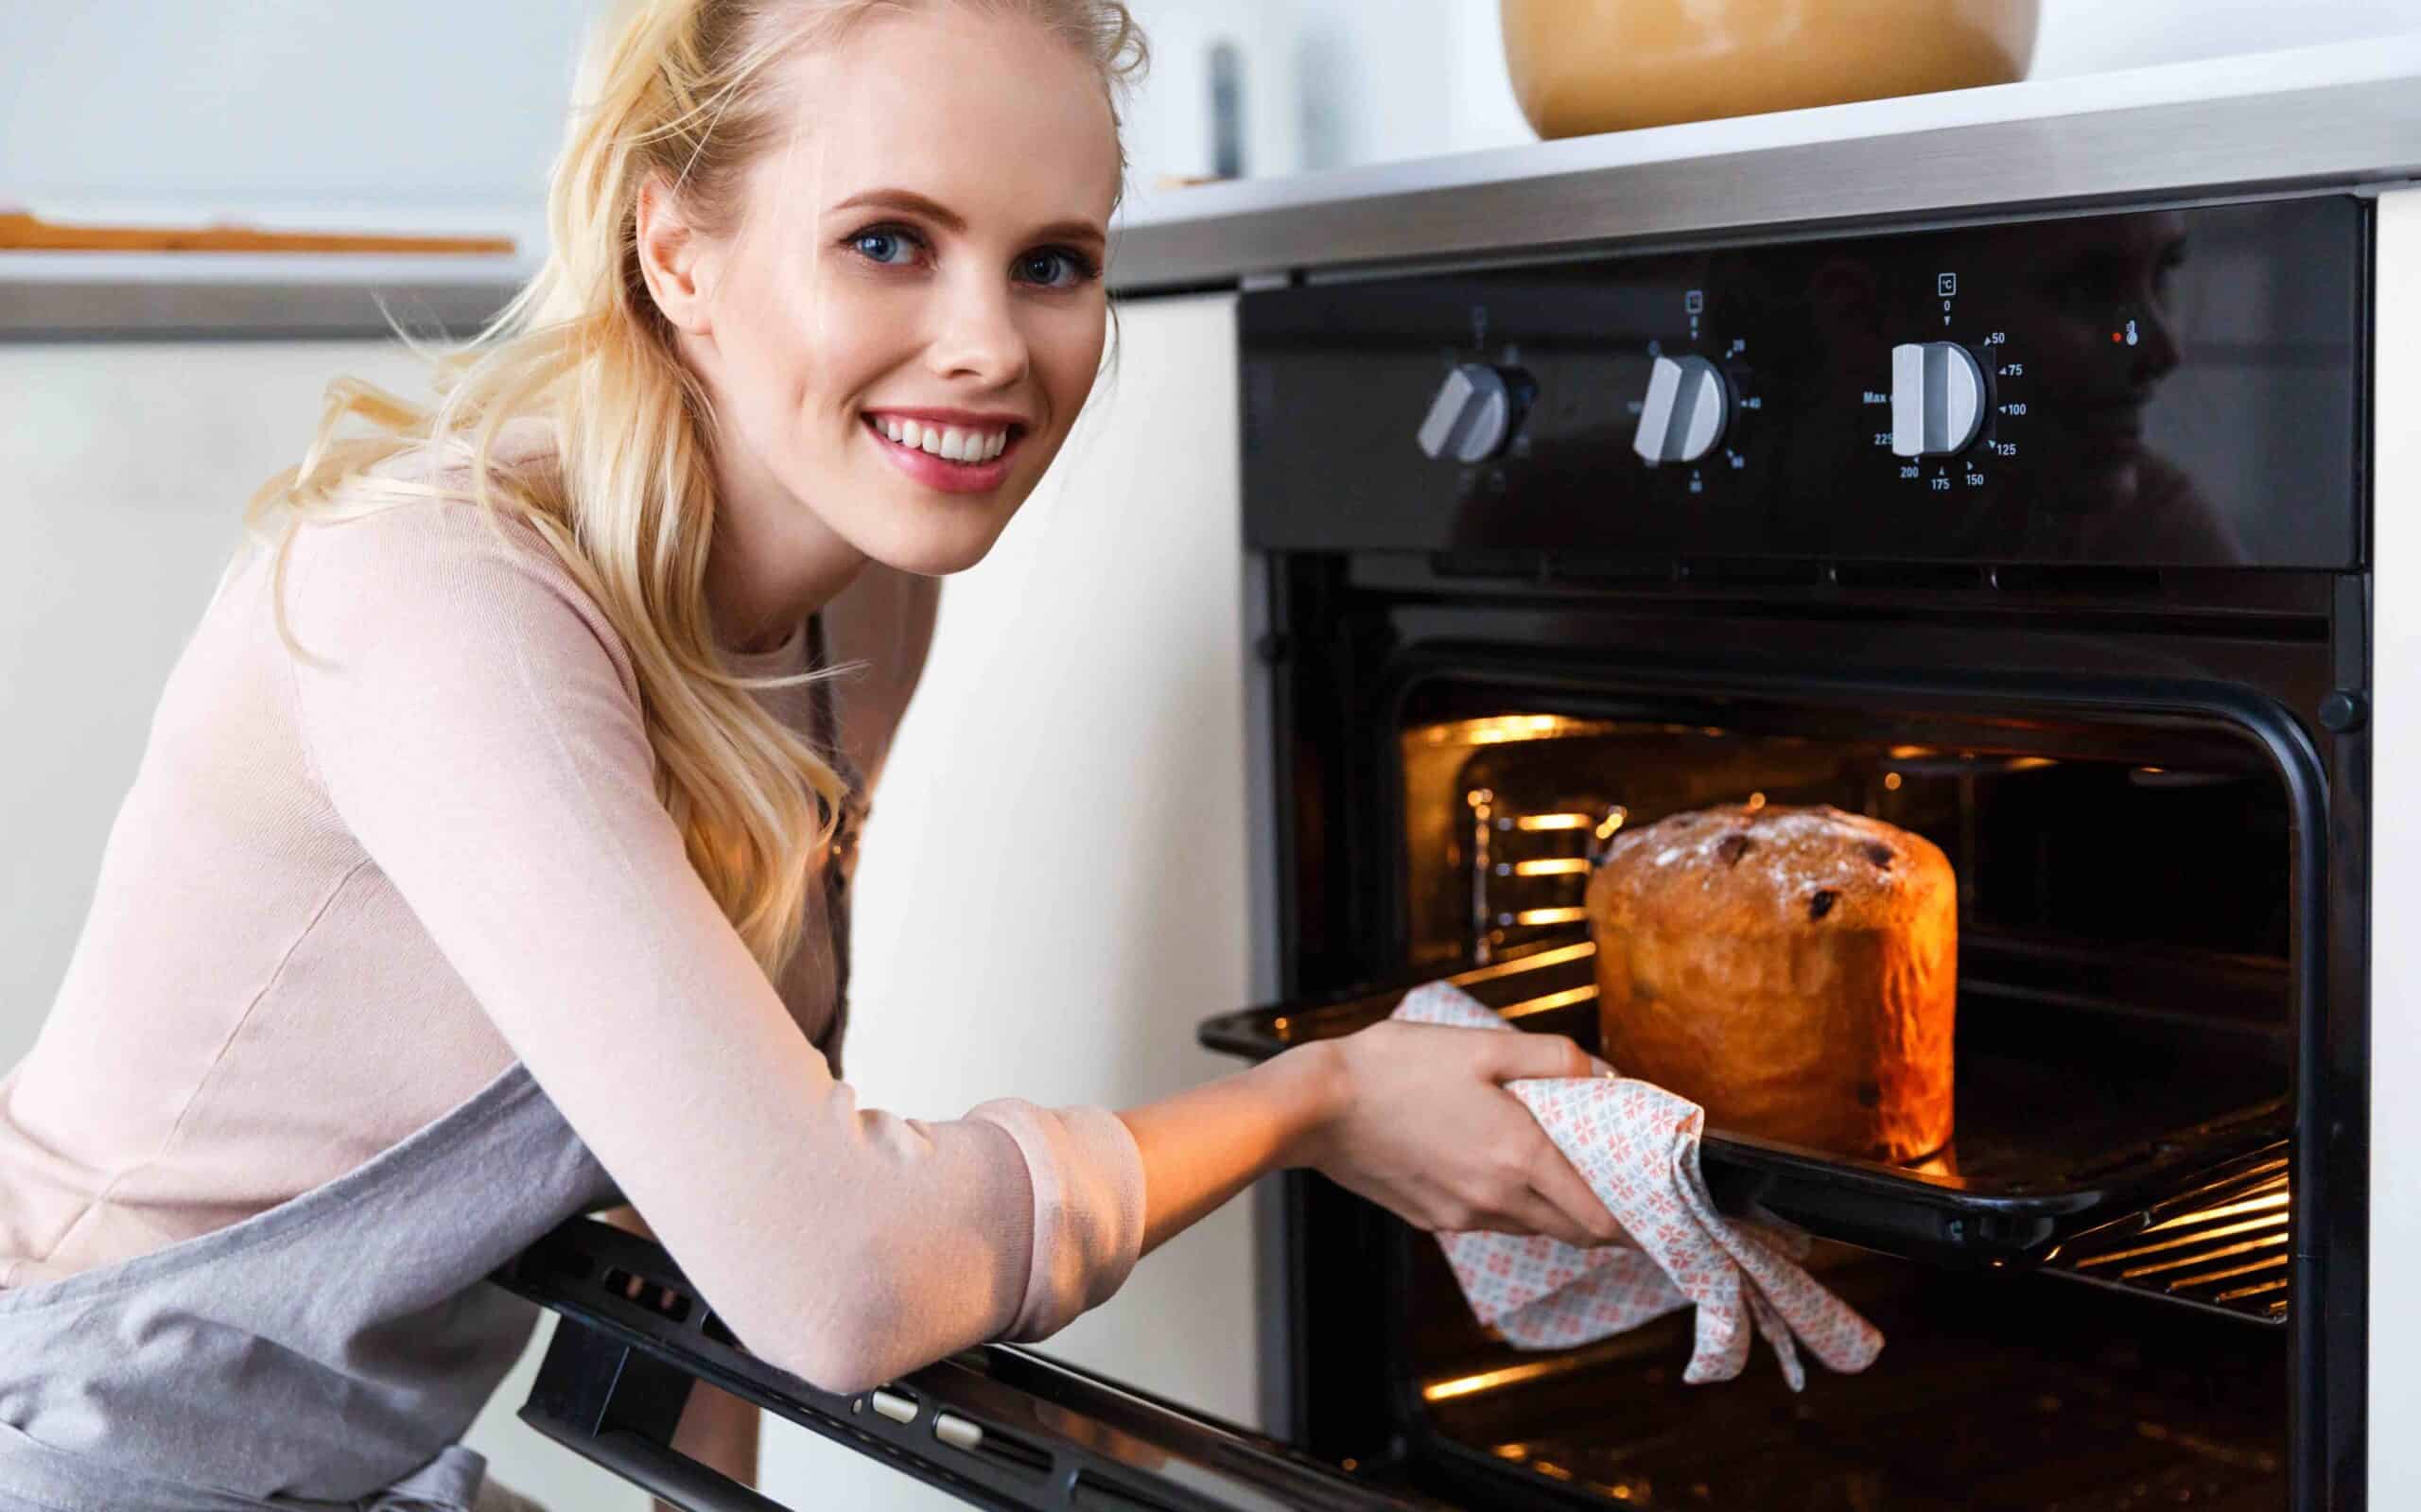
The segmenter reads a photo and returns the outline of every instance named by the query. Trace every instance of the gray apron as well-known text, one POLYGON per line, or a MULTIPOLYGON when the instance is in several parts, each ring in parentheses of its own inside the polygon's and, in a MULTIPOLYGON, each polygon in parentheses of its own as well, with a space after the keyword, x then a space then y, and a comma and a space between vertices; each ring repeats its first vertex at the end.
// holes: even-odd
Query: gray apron
MULTIPOLYGON (((484 1458, 457 1441, 529 1344, 539 1310, 484 1278, 563 1221, 620 1203, 614 1182, 518 1061, 456 1107, 344 1175, 230 1225, 132 1259, 0 1294, 0 1508, 65 1512, 285 1512, 313 1508, 380 1512, 472 1512, 484 1478, 484 1458)), ((824 877, 838 982, 845 984, 846 888, 863 801, 845 757, 836 763, 852 789, 824 877)), ((828 684, 813 684, 818 728, 833 731, 828 684)), ((824 1039, 835 1053, 846 1019, 844 989, 824 1039)), ((810 620, 811 656, 823 664, 821 627, 810 620)))

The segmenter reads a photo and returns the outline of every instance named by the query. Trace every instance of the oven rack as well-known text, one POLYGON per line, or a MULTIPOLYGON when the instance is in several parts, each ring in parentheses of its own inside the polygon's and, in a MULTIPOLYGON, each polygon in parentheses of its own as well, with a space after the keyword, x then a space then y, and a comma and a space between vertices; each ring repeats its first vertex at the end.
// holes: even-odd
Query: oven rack
POLYGON ((2290 1146, 2282 1140, 2213 1170, 2203 1181, 2142 1210, 2087 1229, 2054 1246, 2042 1260, 2046 1272, 2113 1289, 2152 1294, 2173 1301, 2270 1324, 2284 1324, 2289 1316, 2291 1249, 2290 1146))
MULTIPOLYGON (((2283 1072, 2236 1041, 2183 1034, 2175 1023, 2114 1005, 2104 1012, 2084 997, 2055 1003, 2030 994, 2000 1012, 1990 986, 1971 979, 1961 984, 1956 1077, 1958 1129, 1953 1147, 1914 1168, 1840 1156, 1711 1127, 1701 1141, 1700 1167, 1717 1205, 1728 1212, 1782 1220, 1818 1236, 1892 1254, 1968 1266, 2044 1263, 2062 1244, 2088 1232, 2120 1232, 2129 1215, 2161 1212, 2204 1186, 2216 1168, 2284 1138, 2291 1123, 2283 1072)), ((1563 1034, 1594 1050, 1598 1042, 1594 946, 1584 939, 1548 945, 1526 955, 1443 976, 1524 1029, 1563 1034)), ((1415 982, 1320 1002, 1248 1010, 1207 1019, 1197 1036, 1207 1048, 1258 1061, 1305 1041, 1340 1036, 1385 1017, 1415 982)))

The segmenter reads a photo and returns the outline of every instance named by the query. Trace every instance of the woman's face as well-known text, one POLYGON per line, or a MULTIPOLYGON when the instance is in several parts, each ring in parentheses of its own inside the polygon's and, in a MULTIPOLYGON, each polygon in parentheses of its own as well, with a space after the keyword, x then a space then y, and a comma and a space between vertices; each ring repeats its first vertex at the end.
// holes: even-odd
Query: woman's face
POLYGON ((1115 125, 1097 72, 1082 55, 1032 23, 940 3, 916 12, 877 13, 836 45, 812 50, 786 66, 782 87, 797 129, 751 168, 741 227, 700 251, 697 272, 705 330, 685 322, 684 349, 716 401, 725 509, 798 513, 742 532, 777 549, 827 552, 841 547, 898 569, 928 575, 959 571, 981 560, 1053 460, 1089 391, 1103 355, 1106 304, 1100 271, 1120 170, 1115 125))

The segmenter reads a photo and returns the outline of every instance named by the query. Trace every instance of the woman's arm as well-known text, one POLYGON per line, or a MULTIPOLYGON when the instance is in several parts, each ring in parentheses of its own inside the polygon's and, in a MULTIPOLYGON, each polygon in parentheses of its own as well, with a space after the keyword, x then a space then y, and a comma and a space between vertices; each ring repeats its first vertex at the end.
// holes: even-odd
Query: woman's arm
POLYGON ((1144 1222, 1143 1175, 1134 1139, 1108 1111, 996 1100, 949 1121, 907 1119, 863 1107, 815 1051, 703 882, 661 798, 640 701, 619 637, 534 535, 493 529, 470 507, 410 505, 353 522, 306 526, 295 540, 287 587, 292 628, 309 657, 292 666, 295 711, 313 772, 345 830, 409 909, 505 1042, 723 1319, 759 1357, 832 1391, 855 1391, 990 1337, 1039 1338, 1117 1290, 1136 1254, 1144 1222))
POLYGON ((1605 1076, 1612 1070, 1564 1035, 1505 1033, 1385 1021, 1340 1039, 1301 1044, 1249 1070, 1120 1115, 1136 1139, 1145 1171, 1143 1253, 1197 1221, 1265 1173, 1309 1167, 1425 1230, 1485 1230, 1544 1234, 1584 1248, 1620 1237, 1620 1225, 1506 1084, 1520 1079, 1605 1076))
POLYGON ((1249 1069, 1118 1115, 1135 1138, 1146 1171, 1143 1255, 1217 1208, 1261 1175, 1301 1164, 1314 1131, 1331 1117, 1339 1098, 1333 1046, 1316 1043, 1298 1047, 1249 1069))

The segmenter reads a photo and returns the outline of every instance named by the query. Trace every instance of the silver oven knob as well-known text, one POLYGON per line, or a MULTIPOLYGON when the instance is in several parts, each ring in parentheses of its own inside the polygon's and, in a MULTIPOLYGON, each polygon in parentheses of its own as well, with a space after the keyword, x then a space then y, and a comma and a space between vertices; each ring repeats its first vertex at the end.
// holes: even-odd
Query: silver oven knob
POLYGON ((1713 361, 1698 356, 1655 358, 1632 448, 1649 466, 1670 461, 1690 462, 1704 457, 1720 440, 1728 418, 1728 399, 1724 378, 1713 361))
POLYGON ((1514 397, 1501 371, 1483 363, 1461 363, 1448 374, 1416 436, 1420 448, 1432 459, 1476 462, 1493 456, 1508 441, 1514 423, 1514 397))
POLYGON ((1981 426, 1987 391, 1983 371, 1966 348, 1955 342, 1906 343, 1893 348, 1892 421, 1892 451, 1900 457, 1939 456, 1959 453, 1974 442, 1981 426))

